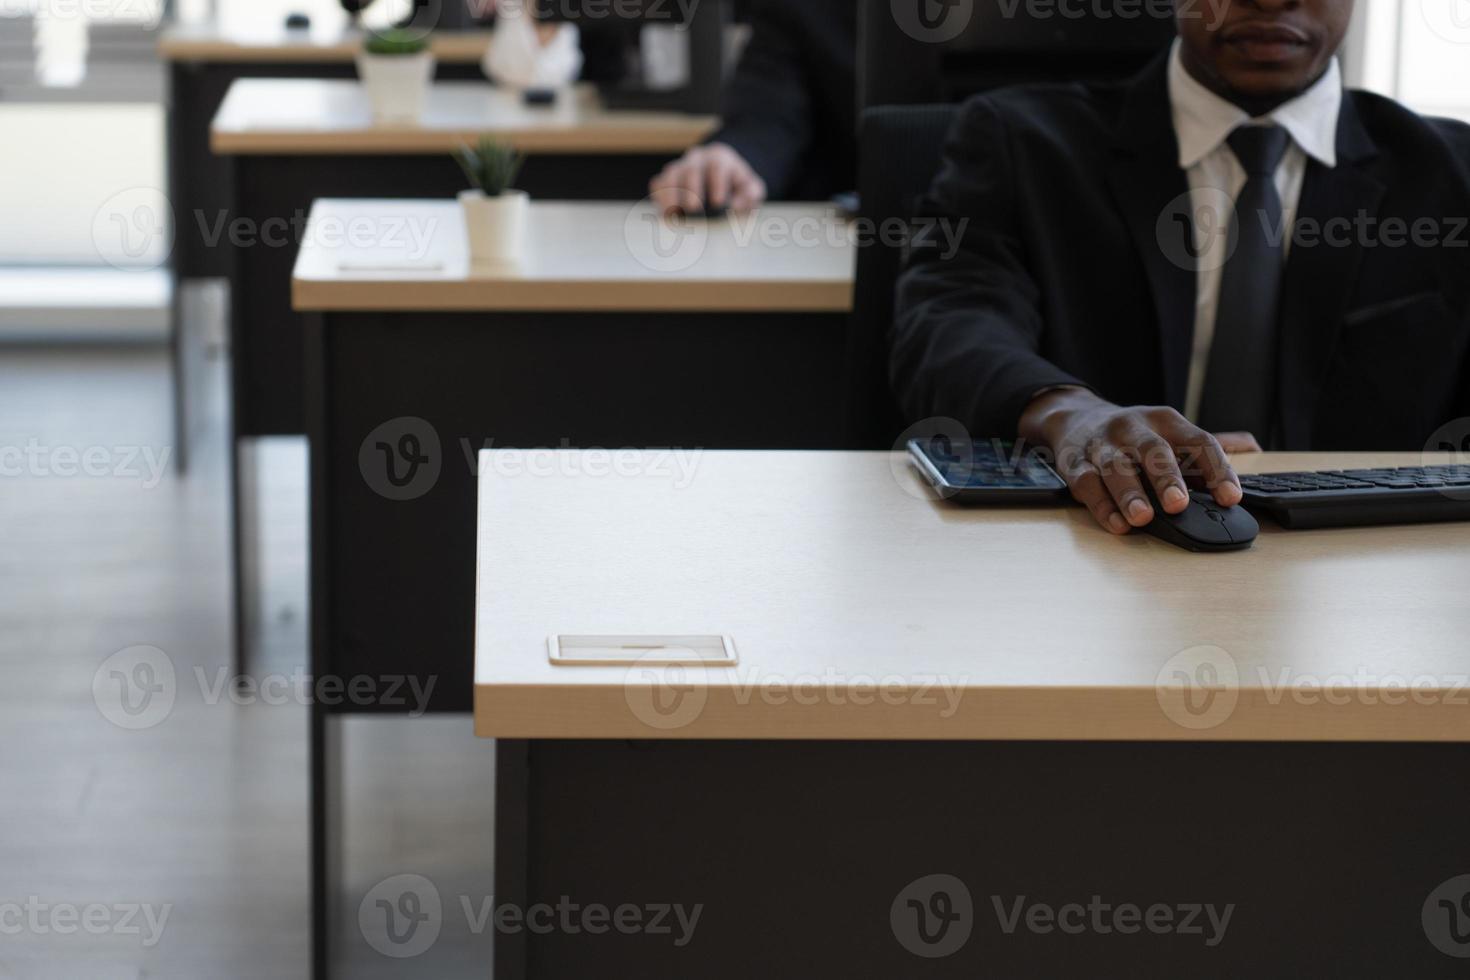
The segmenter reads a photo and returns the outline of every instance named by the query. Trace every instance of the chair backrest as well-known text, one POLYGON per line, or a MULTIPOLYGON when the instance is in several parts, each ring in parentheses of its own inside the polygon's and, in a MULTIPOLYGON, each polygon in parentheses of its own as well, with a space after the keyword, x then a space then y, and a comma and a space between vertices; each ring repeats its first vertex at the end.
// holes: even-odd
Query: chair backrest
POLYGON ((903 260, 903 247, 893 243, 895 236, 875 232, 913 218, 916 204, 937 173, 946 137, 959 108, 951 105, 875 107, 862 113, 859 137, 859 228, 864 234, 857 255, 853 313, 849 331, 848 372, 852 402, 848 409, 855 449, 890 449, 904 426, 888 380, 888 354, 895 299, 895 285, 903 260))
POLYGON ((1155 6, 1128 18, 1080 4, 1039 3, 1017 0, 1012 4, 967 0, 859 0, 859 107, 963 101, 971 95, 999 86, 1040 82, 1102 81, 1132 76, 1168 46, 1176 31, 1172 5, 1155 6))

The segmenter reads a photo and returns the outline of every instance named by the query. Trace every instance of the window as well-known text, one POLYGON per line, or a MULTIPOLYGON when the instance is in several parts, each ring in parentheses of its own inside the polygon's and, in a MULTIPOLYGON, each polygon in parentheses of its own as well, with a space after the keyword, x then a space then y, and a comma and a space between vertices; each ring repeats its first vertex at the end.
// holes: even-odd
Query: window
POLYGON ((1362 64, 1355 81, 1364 87, 1398 99, 1421 113, 1470 119, 1470 0, 1361 0, 1362 64))

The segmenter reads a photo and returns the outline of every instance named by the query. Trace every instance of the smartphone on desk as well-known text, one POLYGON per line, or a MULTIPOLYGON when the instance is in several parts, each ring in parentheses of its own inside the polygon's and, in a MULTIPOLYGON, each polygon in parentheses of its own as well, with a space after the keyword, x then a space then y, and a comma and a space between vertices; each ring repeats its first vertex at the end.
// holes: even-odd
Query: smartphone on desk
POLYGON ((912 463, 940 497, 965 505, 1058 503, 1068 496, 1066 483, 1035 450, 1021 442, 996 439, 955 442, 942 434, 927 438, 909 440, 907 445, 912 463))

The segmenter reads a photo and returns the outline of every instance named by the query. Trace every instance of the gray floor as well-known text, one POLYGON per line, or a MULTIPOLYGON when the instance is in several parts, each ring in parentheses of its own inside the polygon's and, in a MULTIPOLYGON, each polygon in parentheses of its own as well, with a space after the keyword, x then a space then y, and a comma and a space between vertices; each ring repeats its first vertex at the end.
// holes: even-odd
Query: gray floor
MULTIPOLYGON (((200 356, 194 360, 195 455, 187 478, 157 468, 171 438, 168 362, 163 349, 0 348, 0 978, 303 977, 307 973, 306 710, 288 684, 305 666, 305 441, 276 439, 256 446, 251 457, 260 589, 251 611, 258 637, 249 672, 256 681, 281 678, 287 695, 241 704, 214 693, 229 670, 222 360, 200 356)), ((414 719, 352 719, 343 727, 349 821, 343 832, 348 869, 339 902, 341 977, 485 976, 489 940, 463 912, 492 898, 489 865, 493 768, 490 745, 473 739, 467 716, 414 719), (422 875, 435 885, 444 908, 438 941, 417 957, 393 959, 374 950, 375 921, 357 915, 375 884, 399 874, 422 875)))

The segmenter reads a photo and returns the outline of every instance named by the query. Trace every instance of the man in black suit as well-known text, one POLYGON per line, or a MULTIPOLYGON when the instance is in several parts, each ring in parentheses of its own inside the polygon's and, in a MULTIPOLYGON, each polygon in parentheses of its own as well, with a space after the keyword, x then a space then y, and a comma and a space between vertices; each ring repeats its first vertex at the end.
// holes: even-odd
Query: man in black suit
POLYGON ((1173 51, 1127 85, 1017 88, 974 98, 964 108, 921 214, 966 227, 957 253, 919 240, 900 286, 890 372, 901 403, 910 417, 955 416, 978 435, 1017 435, 1054 451, 1060 473, 1102 526, 1121 535, 1155 517, 1139 480, 1150 480, 1166 512, 1187 508, 1186 483, 1205 485, 1222 505, 1239 503, 1242 493, 1225 453, 1266 447, 1302 450, 1419 450, 1439 425, 1470 413, 1470 126, 1423 118, 1391 100, 1341 88, 1335 56, 1351 16, 1352 0, 1224 0, 1225 6, 1180 3, 1173 51))
POLYGON ((700 205, 744 210, 771 199, 822 200, 856 186, 856 0, 754 0, 750 5, 751 37, 722 100, 723 128, 704 145, 695 147, 652 179, 649 192, 665 210, 688 210, 700 205))

